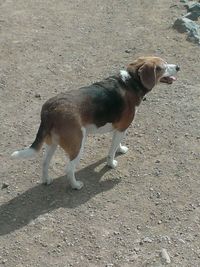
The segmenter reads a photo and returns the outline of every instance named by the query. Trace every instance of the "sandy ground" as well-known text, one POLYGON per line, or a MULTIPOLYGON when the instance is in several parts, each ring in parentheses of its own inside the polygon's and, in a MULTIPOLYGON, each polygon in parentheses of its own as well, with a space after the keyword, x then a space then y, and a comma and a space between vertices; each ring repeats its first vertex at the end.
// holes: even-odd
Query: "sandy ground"
POLYGON ((74 266, 82 267, 105 266, 109 267, 144 266, 158 267, 167 265, 160 252, 164 248, 168 252, 171 262, 168 266, 200 267, 200 192, 199 165, 200 119, 199 113, 200 93, 200 48, 186 41, 186 36, 173 30, 172 25, 175 19, 185 12, 184 7, 178 1, 168 0, 104 0, 100 1, 94 0, 0 0, 0 118, 1 122, 0 137, 0 189, 0 205, 0 266, 13 267, 57 266, 61 267, 74 266), (55 178, 53 184, 47 187, 40 184, 42 152, 37 159, 26 161, 11 161, 10 154, 14 151, 30 144, 33 140, 39 124, 39 116, 42 103, 56 93, 86 85, 115 73, 140 55, 159 55, 169 62, 181 64, 181 71, 177 81, 172 85, 159 85, 150 93, 140 107, 135 121, 129 129, 125 142, 129 148, 129 153, 118 157, 119 168, 112 170, 105 166, 105 159, 110 141, 110 135, 90 136, 77 175, 86 185, 81 191, 73 191, 69 186, 64 175, 65 157, 61 149, 57 152, 51 167, 51 175, 55 178))

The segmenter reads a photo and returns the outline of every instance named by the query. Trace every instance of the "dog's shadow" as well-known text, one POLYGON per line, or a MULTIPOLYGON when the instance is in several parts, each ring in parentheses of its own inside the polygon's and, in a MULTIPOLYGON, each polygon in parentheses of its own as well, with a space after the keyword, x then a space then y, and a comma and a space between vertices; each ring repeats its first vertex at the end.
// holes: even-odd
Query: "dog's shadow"
POLYGON ((77 177, 84 182, 85 186, 79 191, 72 190, 67 182, 65 176, 60 177, 54 180, 50 186, 45 186, 41 184, 29 189, 22 194, 14 198, 0 207, 0 235, 4 235, 14 231, 21 228, 26 225, 39 216, 61 207, 72 209, 86 202, 93 197, 98 194, 105 191, 109 190, 119 183, 120 179, 115 178, 115 179, 100 181, 102 177, 109 169, 109 167, 105 166, 99 171, 95 171, 95 168, 105 161, 105 158, 91 165, 84 168, 77 172, 77 177))

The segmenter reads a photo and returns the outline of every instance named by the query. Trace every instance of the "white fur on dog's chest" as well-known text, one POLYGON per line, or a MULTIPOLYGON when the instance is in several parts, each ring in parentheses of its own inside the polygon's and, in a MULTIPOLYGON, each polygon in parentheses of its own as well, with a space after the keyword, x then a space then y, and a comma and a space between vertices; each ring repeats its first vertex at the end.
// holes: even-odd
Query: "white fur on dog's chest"
POLYGON ((109 132, 112 132, 114 129, 112 125, 112 123, 108 123, 103 126, 98 128, 95 124, 91 124, 87 126, 86 125, 86 130, 87 134, 101 134, 109 132))

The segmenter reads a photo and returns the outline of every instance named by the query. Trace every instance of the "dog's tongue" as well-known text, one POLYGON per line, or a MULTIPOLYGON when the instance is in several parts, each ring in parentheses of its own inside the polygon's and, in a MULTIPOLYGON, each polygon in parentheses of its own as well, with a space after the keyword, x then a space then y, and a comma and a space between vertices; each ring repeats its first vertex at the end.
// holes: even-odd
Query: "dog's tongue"
POLYGON ((176 81, 176 77, 174 76, 167 76, 169 77, 164 77, 159 81, 170 84, 174 82, 172 81, 176 81))
POLYGON ((177 79, 175 76, 171 76, 169 77, 172 81, 176 81, 177 79))
POLYGON ((177 78, 175 76, 171 76, 167 78, 168 82, 169 83, 173 83, 174 80, 175 82, 177 78))

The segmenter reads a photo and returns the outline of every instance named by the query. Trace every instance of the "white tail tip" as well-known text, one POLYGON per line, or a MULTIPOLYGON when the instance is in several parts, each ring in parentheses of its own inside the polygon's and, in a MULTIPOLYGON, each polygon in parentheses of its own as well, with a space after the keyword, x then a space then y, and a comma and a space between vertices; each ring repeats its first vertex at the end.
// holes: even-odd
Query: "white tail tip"
POLYGON ((11 156, 11 157, 16 159, 19 158, 25 159, 26 158, 30 158, 34 157, 37 153, 36 150, 35 150, 32 148, 25 148, 25 149, 13 152, 11 156))

